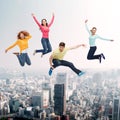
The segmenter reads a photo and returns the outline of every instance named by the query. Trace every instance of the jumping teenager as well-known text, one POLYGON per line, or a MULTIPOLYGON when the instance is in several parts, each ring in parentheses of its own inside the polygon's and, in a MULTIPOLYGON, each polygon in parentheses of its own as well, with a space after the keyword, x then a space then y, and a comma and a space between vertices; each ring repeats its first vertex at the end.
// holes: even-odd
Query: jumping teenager
POLYGON ((37 53, 41 52, 42 53, 41 57, 46 54, 52 51, 52 49, 49 39, 49 34, 50 28, 54 20, 54 13, 52 16, 51 22, 48 24, 46 19, 42 19, 41 21, 41 25, 39 22, 36 18, 34 14, 32 14, 32 16, 35 21, 39 27, 42 33, 41 44, 42 42, 43 49, 37 50, 34 51, 33 55, 35 55, 37 53))
POLYGON ((59 44, 59 48, 53 51, 53 52, 49 59, 50 66, 49 73, 50 77, 52 74, 52 72, 56 67, 61 66, 65 66, 70 68, 79 76, 83 75, 85 73, 75 67, 73 64, 74 63, 69 62, 65 60, 63 60, 64 57, 67 51, 70 50, 75 49, 82 46, 85 47, 85 46, 86 45, 82 44, 72 47, 65 48, 67 47, 65 47, 65 43, 64 42, 60 42, 59 44))
POLYGON ((94 55, 97 48, 96 43, 95 45, 96 39, 99 39, 109 41, 114 41, 110 39, 103 38, 96 34, 97 29, 98 28, 94 27, 90 30, 88 28, 87 24, 88 20, 85 20, 85 25, 87 32, 88 30, 89 36, 89 43, 90 47, 87 57, 88 60, 98 59, 101 64, 101 60, 102 58, 105 59, 105 57, 103 53, 96 55, 94 55))
POLYGON ((31 37, 31 35, 26 31, 20 31, 17 36, 18 40, 12 45, 5 50, 5 53, 9 52, 7 51, 16 46, 18 46, 20 50, 21 51, 17 52, 12 53, 15 54, 17 57, 21 66, 24 66, 26 62, 28 65, 31 65, 31 62, 27 52, 28 46, 28 42, 31 37))

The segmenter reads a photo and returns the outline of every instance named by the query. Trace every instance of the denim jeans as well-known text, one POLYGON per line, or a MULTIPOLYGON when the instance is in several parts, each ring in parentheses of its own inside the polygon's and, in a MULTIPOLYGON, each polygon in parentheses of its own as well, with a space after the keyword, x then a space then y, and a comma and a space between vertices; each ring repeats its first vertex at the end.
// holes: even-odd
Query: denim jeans
POLYGON ((78 75, 81 71, 82 70, 77 69, 73 64, 73 63, 63 60, 53 59, 52 63, 53 61, 53 67, 55 68, 59 66, 66 66, 70 68, 78 75))
POLYGON ((41 41, 43 48, 44 49, 36 50, 36 53, 41 52, 43 53, 41 54, 46 54, 52 51, 52 48, 48 38, 42 38, 41 41))
POLYGON ((17 57, 21 66, 24 66, 25 65, 25 61, 28 65, 31 65, 31 62, 29 57, 27 53, 22 53, 19 55, 17 55, 17 57))
POLYGON ((88 60, 96 59, 100 59, 98 58, 102 56, 100 54, 98 55, 94 55, 97 48, 96 46, 92 46, 94 47, 90 47, 87 57, 88 60))

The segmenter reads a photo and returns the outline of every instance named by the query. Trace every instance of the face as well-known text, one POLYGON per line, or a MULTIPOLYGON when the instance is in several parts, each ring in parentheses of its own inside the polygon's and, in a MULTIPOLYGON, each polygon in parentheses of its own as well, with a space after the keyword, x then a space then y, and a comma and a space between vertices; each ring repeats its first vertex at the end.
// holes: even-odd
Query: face
POLYGON ((43 18, 42 23, 45 27, 46 25, 47 21, 44 19, 43 18))
POLYGON ((63 46, 59 46, 60 53, 61 51, 62 53, 65 47, 63 46))
POLYGON ((91 32, 93 33, 91 34, 95 34, 97 30, 96 28, 92 28, 91 32))
POLYGON ((20 33, 20 38, 22 39, 26 38, 25 37, 23 33, 20 33))

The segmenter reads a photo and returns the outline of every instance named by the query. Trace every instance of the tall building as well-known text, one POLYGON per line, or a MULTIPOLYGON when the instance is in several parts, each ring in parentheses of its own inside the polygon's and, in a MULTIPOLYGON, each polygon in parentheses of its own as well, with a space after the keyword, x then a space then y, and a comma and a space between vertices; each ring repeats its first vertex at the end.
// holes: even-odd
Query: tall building
POLYGON ((42 90, 42 105, 41 106, 43 109, 48 107, 49 105, 49 90, 42 90))
POLYGON ((11 83, 10 81, 11 80, 7 78, 6 81, 6 83, 7 85, 11 83))
POLYGON ((41 92, 35 93, 34 94, 31 99, 32 106, 34 107, 38 106, 42 109, 47 108, 49 105, 49 90, 44 90, 44 88, 41 92))
POLYGON ((56 80, 56 84, 64 84, 65 86, 66 92, 65 90, 66 94, 65 92, 66 96, 66 100, 70 99, 69 98, 68 89, 68 77, 67 73, 64 73, 60 72, 62 73, 57 73, 56 80))
POLYGON ((19 99, 17 99, 13 98, 9 100, 10 111, 11 113, 18 112, 19 111, 20 103, 19 99))
POLYGON ((41 106, 42 98, 41 94, 37 95, 38 94, 34 95, 33 94, 31 101, 33 107, 38 106, 40 106, 41 108, 42 104, 41 106))
POLYGON ((56 115, 62 115, 66 113, 66 100, 65 89, 65 85, 63 84, 55 84, 54 89, 54 111, 56 115))
POLYGON ((114 98, 113 103, 112 117, 112 120, 120 120, 120 98, 114 98))
POLYGON ((49 103, 51 103, 52 99, 52 89, 50 85, 50 83, 44 83, 43 82, 42 87, 43 92, 45 90, 49 91, 49 103))

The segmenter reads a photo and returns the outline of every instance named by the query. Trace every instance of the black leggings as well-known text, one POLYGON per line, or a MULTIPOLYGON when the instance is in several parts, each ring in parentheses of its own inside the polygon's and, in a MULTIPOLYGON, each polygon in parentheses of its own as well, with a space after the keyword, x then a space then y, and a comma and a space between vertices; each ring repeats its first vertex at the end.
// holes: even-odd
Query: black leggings
POLYGON ((100 59, 98 58, 102 56, 100 55, 102 54, 94 55, 97 48, 96 46, 92 46, 94 47, 90 47, 87 57, 88 60, 96 59, 100 59))
POLYGON ((82 71, 78 69, 74 66, 74 64, 73 63, 63 60, 53 59, 53 67, 55 68, 59 66, 66 66, 70 68, 77 74, 78 74, 82 71))

